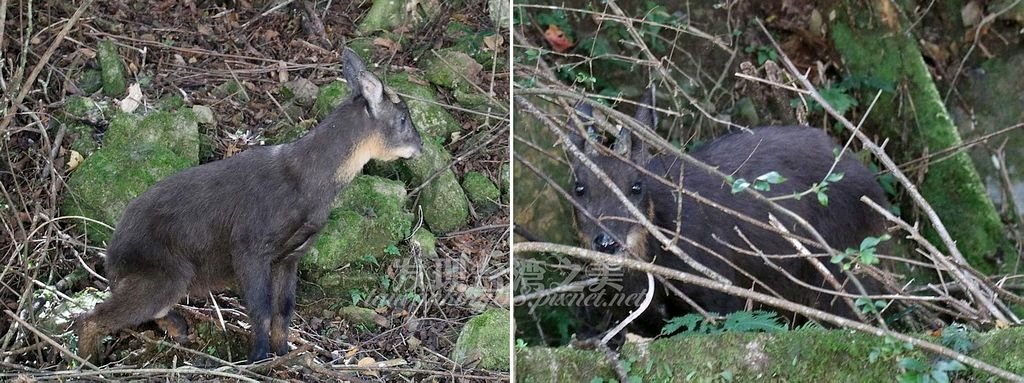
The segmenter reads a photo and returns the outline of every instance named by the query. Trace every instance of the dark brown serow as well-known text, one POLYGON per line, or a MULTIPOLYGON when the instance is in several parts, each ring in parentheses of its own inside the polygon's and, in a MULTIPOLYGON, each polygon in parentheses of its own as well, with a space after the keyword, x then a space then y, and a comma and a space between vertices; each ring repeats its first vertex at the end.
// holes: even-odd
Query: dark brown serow
POLYGON ((111 297, 78 320, 79 354, 98 358, 101 338, 117 330, 153 320, 181 338, 184 321, 169 309, 187 294, 199 295, 234 284, 241 289, 252 329, 249 361, 288 353, 288 327, 294 308, 298 262, 326 223, 331 202, 371 158, 384 161, 418 156, 422 143, 404 102, 367 69, 354 52, 346 48, 342 55, 344 74, 354 93, 305 137, 287 144, 252 148, 233 157, 188 169, 160 181, 129 204, 109 243, 105 265, 111 284, 111 297))
MULTIPOLYGON (((760 252, 770 255, 794 254, 796 249, 779 234, 749 223, 676 190, 683 189, 766 224, 772 208, 744 193, 734 193, 724 179, 669 155, 650 155, 640 139, 632 137, 629 128, 621 130, 612 149, 619 157, 603 152, 574 132, 571 136, 574 142, 656 226, 662 228, 670 239, 676 231, 691 241, 679 240, 675 244, 690 257, 739 286, 771 294, 770 289, 789 300, 853 319, 858 317, 843 299, 807 289, 793 282, 758 256, 736 251, 725 244, 742 249, 751 248, 737 233, 738 228, 760 252), (673 182, 672 188, 644 174, 629 161, 673 182), (754 284, 751 276, 765 284, 754 284)), ((822 130, 809 127, 761 127, 720 137, 689 153, 692 157, 738 179, 752 180, 774 170, 788 179, 762 193, 767 197, 789 196, 807 190, 825 178, 836 161, 833 141, 822 130)), ((886 207, 885 194, 869 170, 847 152, 831 170, 844 176, 828 187, 829 206, 823 206, 814 195, 778 200, 780 205, 802 217, 822 235, 829 246, 836 249, 857 248, 864 238, 884 234, 884 220, 859 201, 863 195, 886 207)), ((659 265, 701 275, 665 248, 629 213, 622 203, 580 160, 573 158, 575 199, 600 225, 578 209, 576 216, 582 242, 594 250, 625 256, 633 254, 659 265)), ((646 336, 657 336, 667 319, 695 312, 693 307, 658 283, 651 307, 630 326, 630 331, 646 336)), ((705 310, 722 314, 743 310, 748 303, 741 298, 680 283, 673 285, 705 310)), ((590 322, 580 335, 585 338, 606 331, 636 306, 613 308, 584 309, 585 322, 590 322)), ((801 258, 772 259, 774 263, 805 283, 830 290, 835 290, 811 263, 801 258)), ((640 295, 648 288, 646 276, 625 270, 621 290, 613 293, 640 295)), ((848 293, 861 293, 828 258, 821 261, 848 293)), ((656 114, 650 107, 640 106, 635 119, 653 130, 656 125, 656 114)), ((793 220, 776 212, 777 216, 793 234, 809 237, 793 220)), ((591 106, 581 103, 576 112, 584 121, 592 119, 591 106)), ((877 292, 877 283, 860 277, 868 293, 877 292)), ((650 88, 641 104, 653 106, 654 90, 650 88)), ((808 246, 812 252, 824 252, 819 248, 808 246)), ((591 137, 600 137, 589 127, 591 137)))

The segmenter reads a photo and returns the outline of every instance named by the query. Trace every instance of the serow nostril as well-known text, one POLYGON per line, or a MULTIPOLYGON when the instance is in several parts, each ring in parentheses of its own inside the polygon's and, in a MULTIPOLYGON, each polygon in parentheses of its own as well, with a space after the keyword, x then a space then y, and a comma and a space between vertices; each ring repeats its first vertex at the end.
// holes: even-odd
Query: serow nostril
POLYGON ((612 238, 606 234, 602 233, 595 237, 594 241, 595 249, 602 252, 609 253, 614 253, 618 248, 618 243, 612 238))

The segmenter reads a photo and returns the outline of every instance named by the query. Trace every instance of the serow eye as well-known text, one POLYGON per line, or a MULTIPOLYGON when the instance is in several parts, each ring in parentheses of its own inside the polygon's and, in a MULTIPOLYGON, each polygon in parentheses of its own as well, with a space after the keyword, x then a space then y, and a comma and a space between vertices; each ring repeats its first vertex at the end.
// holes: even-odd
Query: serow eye
POLYGON ((574 190, 576 196, 583 196, 585 193, 585 188, 582 184, 577 182, 575 185, 574 190))
POLYGON ((637 181, 632 185, 630 190, 632 195, 639 195, 642 191, 642 185, 640 181, 637 181))

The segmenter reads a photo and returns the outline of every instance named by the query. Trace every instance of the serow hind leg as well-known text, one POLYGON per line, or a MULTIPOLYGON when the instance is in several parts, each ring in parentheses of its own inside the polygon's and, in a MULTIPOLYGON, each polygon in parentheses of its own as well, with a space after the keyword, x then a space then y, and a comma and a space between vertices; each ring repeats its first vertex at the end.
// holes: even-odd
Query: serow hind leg
POLYGON ((99 347, 104 336, 125 328, 139 325, 144 322, 152 320, 161 315, 180 299, 185 293, 186 286, 184 281, 168 276, 157 278, 147 275, 122 277, 111 292, 111 296, 105 301, 96 306, 92 311, 80 317, 76 324, 79 340, 78 355, 97 363, 101 358, 99 347))
POLYGON ((271 350, 278 356, 286 355, 289 351, 288 340, 289 326, 294 310, 298 259, 289 259, 274 265, 273 276, 273 310, 270 333, 271 350))

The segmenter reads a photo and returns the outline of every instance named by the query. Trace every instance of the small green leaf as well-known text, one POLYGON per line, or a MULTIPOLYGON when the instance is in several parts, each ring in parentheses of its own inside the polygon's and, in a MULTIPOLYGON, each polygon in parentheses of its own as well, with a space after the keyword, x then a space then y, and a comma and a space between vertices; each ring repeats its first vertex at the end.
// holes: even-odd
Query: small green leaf
POLYGON ((784 177, 776 171, 772 171, 761 175, 755 179, 765 181, 772 184, 780 184, 786 181, 786 178, 784 177))
POLYGON ((733 194, 738 193, 746 189, 752 185, 744 179, 740 178, 735 180, 732 184, 732 188, 731 190, 733 194))
POLYGON ((764 192, 770 191, 770 184, 767 182, 763 180, 756 180, 753 184, 753 188, 756 190, 764 192))
POLYGON ((826 181, 833 183, 840 181, 844 176, 844 173, 840 172, 833 172, 826 177, 826 181))
POLYGON ((817 193, 818 202, 823 206, 827 207, 829 202, 829 199, 823 187, 823 189, 819 190, 817 193))
POLYGON ((882 241, 888 241, 891 237, 888 235, 883 235, 880 237, 869 237, 860 242, 860 252, 868 249, 873 249, 879 246, 882 241))

